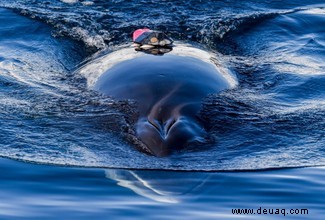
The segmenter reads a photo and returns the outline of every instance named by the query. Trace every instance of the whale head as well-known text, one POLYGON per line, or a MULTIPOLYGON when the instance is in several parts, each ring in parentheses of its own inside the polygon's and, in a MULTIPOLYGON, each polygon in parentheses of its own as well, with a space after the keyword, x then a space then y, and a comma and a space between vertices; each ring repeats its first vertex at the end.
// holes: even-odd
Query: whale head
POLYGON ((95 61, 81 70, 81 73, 87 77, 89 85, 95 90, 112 98, 118 100, 130 100, 135 101, 138 114, 137 119, 133 120, 131 127, 135 129, 125 136, 140 149, 153 155, 161 157, 169 155, 188 146, 196 146, 196 144, 205 143, 208 136, 203 124, 197 117, 202 105, 202 101, 208 94, 214 94, 233 87, 236 81, 217 63, 217 59, 212 57, 209 53, 203 51, 192 47, 182 46, 177 46, 168 54, 161 56, 153 56, 148 54, 135 52, 130 49, 126 49, 114 52, 95 61))

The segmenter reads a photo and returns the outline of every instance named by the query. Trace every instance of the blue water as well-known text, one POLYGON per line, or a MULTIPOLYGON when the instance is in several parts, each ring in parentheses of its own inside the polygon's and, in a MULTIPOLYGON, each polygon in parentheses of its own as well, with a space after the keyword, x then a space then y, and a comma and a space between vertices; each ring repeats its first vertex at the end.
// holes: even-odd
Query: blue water
POLYGON ((234 218, 238 217, 274 219, 284 215, 233 215, 231 209, 238 208, 271 208, 284 210, 308 208, 308 215, 287 215, 282 219, 323 219, 324 208, 325 125, 325 6, 323 1, 175 1, 22 1, 0 0, 0 152, 1 160, 0 219, 77 219, 137 218, 170 219, 180 216, 192 219, 234 218), (144 26, 165 31, 178 42, 188 43, 215 54, 238 77, 238 87, 219 94, 212 94, 203 101, 200 116, 207 124, 208 132, 218 141, 210 146, 185 149, 166 158, 157 158, 142 154, 123 138, 124 128, 130 126, 128 118, 134 110, 133 103, 115 101, 87 88, 87 80, 75 70, 102 55, 129 46, 132 30, 144 26))
POLYGON ((91 218, 100 219, 140 219, 144 218, 157 219, 176 219, 180 218, 193 219, 233 219, 241 217, 248 219, 322 219, 325 213, 324 206, 324 168, 312 168, 288 169, 258 172, 241 172, 217 173, 156 171, 140 170, 132 171, 128 170, 71 168, 29 164, 1 159, 1 182, 0 207, 1 219, 87 219, 91 218), (266 209, 285 209, 284 214, 238 215, 232 215, 232 209, 246 208, 258 210, 259 208, 266 209), (292 209, 308 209, 308 214, 286 214, 292 209))

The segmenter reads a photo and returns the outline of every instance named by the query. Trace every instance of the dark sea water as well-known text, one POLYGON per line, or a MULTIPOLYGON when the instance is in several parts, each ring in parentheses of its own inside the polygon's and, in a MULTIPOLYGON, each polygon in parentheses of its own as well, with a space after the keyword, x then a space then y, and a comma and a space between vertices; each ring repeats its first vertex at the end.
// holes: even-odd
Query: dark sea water
POLYGON ((76 0, 46 1, 0 0, 0 158, 1 173, 0 206, 0 219, 131 219, 135 218, 162 219, 222 219, 226 218, 267 219, 323 219, 325 214, 325 119, 325 1, 177 1, 143 1, 139 0, 81 1, 76 0), (212 94, 203 101, 200 116, 206 122, 208 131, 217 141, 209 146, 186 149, 165 158, 156 158, 139 152, 120 135, 124 127, 129 126, 126 118, 134 108, 133 103, 117 101, 101 95, 87 87, 87 80, 75 70, 100 56, 130 45, 132 31, 143 26, 164 31, 178 42, 187 43, 215 54, 238 79, 238 86, 218 94, 212 94), (280 214, 233 215, 232 208, 254 209, 255 214, 260 209, 278 209, 280 214), (308 214, 290 214, 291 209, 297 212, 308 208, 308 214))

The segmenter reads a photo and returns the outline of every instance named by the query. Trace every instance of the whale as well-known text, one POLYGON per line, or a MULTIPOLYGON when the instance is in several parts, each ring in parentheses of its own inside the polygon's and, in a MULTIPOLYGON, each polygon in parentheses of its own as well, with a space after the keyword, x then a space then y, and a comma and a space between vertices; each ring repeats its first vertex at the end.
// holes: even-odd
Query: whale
POLYGON ((124 48, 108 54, 86 65, 80 71, 88 80, 89 86, 100 93, 118 100, 135 100, 138 113, 138 118, 133 127, 136 136, 142 144, 141 150, 149 154, 159 157, 164 157, 193 145, 197 146, 205 143, 208 139, 208 133, 205 128, 203 122, 199 119, 198 114, 201 108, 202 101, 208 94, 215 94, 233 87, 237 84, 236 77, 226 68, 222 64, 218 63, 218 58, 213 54, 197 48, 187 45, 179 45, 174 47, 171 52, 158 56, 153 55, 137 51, 131 48, 124 48))

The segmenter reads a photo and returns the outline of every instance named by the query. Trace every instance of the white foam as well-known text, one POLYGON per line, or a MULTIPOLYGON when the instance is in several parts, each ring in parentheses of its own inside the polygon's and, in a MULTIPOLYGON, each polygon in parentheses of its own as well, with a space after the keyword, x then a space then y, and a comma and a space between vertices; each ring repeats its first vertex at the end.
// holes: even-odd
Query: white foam
POLYGON ((90 1, 84 1, 80 3, 84 4, 82 5, 89 6, 94 4, 94 2, 90 1))
POLYGON ((74 27, 73 29, 72 27, 72 31, 75 37, 76 35, 78 39, 79 37, 87 46, 91 47, 95 47, 99 49, 103 49, 106 48, 106 45, 103 38, 99 35, 92 35, 88 30, 78 27, 74 27))
POLYGON ((70 4, 74 4, 80 1, 76 0, 59 0, 62 2, 70 4))
POLYGON ((312 14, 321 15, 325 15, 325 8, 310 8, 312 9, 308 9, 304 11, 300 12, 301 13, 312 14))

